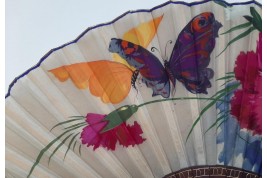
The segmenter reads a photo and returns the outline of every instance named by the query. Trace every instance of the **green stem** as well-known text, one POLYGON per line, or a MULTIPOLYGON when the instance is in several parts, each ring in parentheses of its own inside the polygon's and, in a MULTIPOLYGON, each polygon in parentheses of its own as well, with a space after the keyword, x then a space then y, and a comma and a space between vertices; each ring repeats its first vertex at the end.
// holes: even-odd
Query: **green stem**
MULTIPOLYGON (((61 125, 76 121, 80 120, 84 120, 86 118, 82 116, 79 116, 79 118, 72 119, 65 121, 59 123, 54 126, 50 131, 51 131, 55 128, 61 125)), ((74 117, 76 117, 75 115, 74 117)), ((77 115, 77 117, 78 117, 78 116, 77 115)))
POLYGON ((181 97, 177 98, 172 98, 160 99, 156 100, 143 103, 137 106, 139 108, 144 106, 150 104, 161 102, 170 101, 185 100, 213 100, 225 102, 225 100, 219 100, 215 98, 216 99, 212 98, 198 97, 181 97))
POLYGON ((69 143, 69 145, 67 151, 65 153, 63 161, 64 159, 65 161, 65 158, 68 152, 69 151, 71 146, 78 134, 80 134, 80 132, 78 132, 78 133, 74 135, 69 143))
POLYGON ((78 126, 67 130, 57 137, 52 141, 44 148, 41 150, 34 163, 30 170, 28 176, 27 174, 27 178, 29 178, 32 173, 34 169, 39 163, 42 157, 47 150, 56 142, 67 133, 76 129, 80 128, 80 126, 78 126))
POLYGON ((66 129, 64 130, 68 129, 78 126, 84 126, 89 124, 85 122, 81 122, 83 123, 78 123, 67 127, 63 129, 66 129))

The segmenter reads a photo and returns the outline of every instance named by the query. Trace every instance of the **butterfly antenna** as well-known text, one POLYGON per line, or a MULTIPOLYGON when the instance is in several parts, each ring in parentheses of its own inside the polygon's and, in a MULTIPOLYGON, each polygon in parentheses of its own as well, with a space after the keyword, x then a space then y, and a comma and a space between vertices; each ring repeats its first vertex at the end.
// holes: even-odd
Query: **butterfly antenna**
POLYGON ((168 44, 172 44, 172 40, 171 40, 167 41, 167 42, 165 46, 165 54, 164 54, 166 58, 166 53, 168 44))
POLYGON ((155 47, 151 47, 151 51, 153 52, 157 51, 160 56, 160 53, 159 49, 158 49, 155 47))
MULTIPOLYGON (((157 51, 158 52, 160 57, 161 57, 162 61, 165 62, 165 60, 162 56, 160 52, 156 47, 152 47, 151 50, 153 52, 157 51)), ((166 52, 165 53, 166 55, 166 52)))

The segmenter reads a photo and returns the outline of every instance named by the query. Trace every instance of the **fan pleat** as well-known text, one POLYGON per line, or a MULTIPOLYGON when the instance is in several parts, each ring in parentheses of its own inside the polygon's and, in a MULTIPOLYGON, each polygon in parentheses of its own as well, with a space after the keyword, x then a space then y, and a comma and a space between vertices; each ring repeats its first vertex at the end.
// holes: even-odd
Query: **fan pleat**
MULTIPOLYGON (((6 177, 27 177, 27 176, 39 153, 43 148, 65 131, 66 125, 51 129, 60 122, 68 121, 73 116, 85 116, 89 113, 93 113, 106 115, 124 105, 139 105, 146 102, 163 98, 159 96, 151 97, 153 91, 143 83, 137 80, 135 89, 131 88, 126 98, 118 104, 103 103, 103 98, 97 97, 90 93, 89 83, 85 83, 86 87, 82 89, 77 88, 71 78, 61 83, 49 70, 59 67, 84 62, 89 62, 102 60, 113 61, 113 55, 108 49, 111 37, 122 39, 125 32, 140 24, 164 15, 155 35, 150 43, 146 48, 158 58, 162 64, 169 59, 178 34, 192 18, 202 12, 209 11, 214 13, 215 19, 224 24, 218 34, 247 21, 233 16, 229 21, 226 16, 227 10, 211 1, 206 3, 189 7, 184 5, 172 3, 149 12, 129 13, 115 22, 89 31, 75 43, 66 46, 54 52, 37 68, 19 80, 12 89, 11 94, 6 100, 6 177), (156 48, 156 51, 152 52, 152 47, 156 48)), ((248 142, 253 142, 254 137, 248 134, 241 138, 236 133, 240 133, 240 128, 234 128, 225 121, 221 126, 217 122, 214 127, 209 130, 210 126, 218 120, 220 110, 214 106, 202 115, 200 121, 195 126, 187 140, 188 133, 197 118, 210 101, 204 100, 191 100, 170 101, 155 103, 138 108, 137 112, 126 123, 132 126, 137 120, 143 131, 142 137, 146 139, 142 144, 124 147, 117 142, 115 151, 100 147, 95 150, 82 144, 79 133, 83 131, 82 127, 61 137, 57 142, 48 149, 33 172, 31 177, 117 177, 161 177, 175 171, 192 166, 221 164, 246 169, 252 169, 257 172, 261 172, 261 166, 257 167, 256 162, 261 159, 261 148, 255 148, 260 150, 250 168, 246 167, 245 160, 240 154, 249 155, 248 143, 239 146, 243 138, 248 142), (66 142, 55 153, 48 165, 49 157, 65 138, 66 142), (224 143, 218 143, 218 136, 223 137, 224 143), (233 143, 231 150, 225 149, 226 145, 233 143), (230 159, 221 155, 221 154, 234 156, 230 159), (81 156, 79 152, 79 145, 81 145, 81 156), (75 141, 76 147, 72 149, 75 141), (67 150, 69 151, 64 159, 67 150), (74 134, 78 134, 74 139, 74 134), (231 139, 227 138, 231 135, 231 139)), ((220 90, 226 87, 225 83, 228 79, 217 81, 217 79, 234 70, 236 59, 240 52, 255 51, 257 45, 258 33, 252 33, 231 45, 218 58, 217 56, 231 39, 239 35, 241 31, 235 31, 229 34, 221 35, 216 40, 216 45, 210 56, 211 60, 208 67, 215 71, 214 76, 210 81, 212 85, 208 90, 208 94, 193 94, 186 90, 182 83, 176 81, 176 86, 170 97, 176 98, 183 97, 203 97, 210 98, 220 90)), ((105 88, 111 81, 103 84, 96 78, 100 88, 105 88)), ((84 120, 72 121, 72 125, 82 122, 87 124, 84 120)), ((247 105, 243 100, 241 107, 247 105)), ((255 9, 260 11, 258 6, 254 5, 255 9)), ((143 39, 137 39, 140 44, 143 39)), ((119 79, 113 82, 120 83, 119 79)), ((134 139, 134 134, 129 136, 134 139)), ((154 28, 158 25, 154 23, 154 28)), ((230 109, 225 106, 225 110, 230 109)))

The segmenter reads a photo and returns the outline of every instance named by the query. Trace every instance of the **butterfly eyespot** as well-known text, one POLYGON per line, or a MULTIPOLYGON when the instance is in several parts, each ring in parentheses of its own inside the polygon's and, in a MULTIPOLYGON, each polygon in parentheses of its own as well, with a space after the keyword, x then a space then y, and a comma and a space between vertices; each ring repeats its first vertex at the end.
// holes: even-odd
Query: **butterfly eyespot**
POLYGON ((201 27, 202 27, 206 24, 206 20, 205 19, 201 19, 198 21, 198 25, 201 27))
POLYGON ((205 29, 203 28, 206 27, 207 23, 207 19, 204 17, 199 17, 201 18, 196 18, 192 23, 193 31, 200 32, 201 32, 205 29))
POLYGON ((206 28, 208 25, 213 23, 214 19, 214 18, 213 14, 209 12, 206 12, 201 14, 196 17, 195 18, 192 22, 191 27, 192 32, 196 31, 197 32, 203 32, 207 29, 206 28))

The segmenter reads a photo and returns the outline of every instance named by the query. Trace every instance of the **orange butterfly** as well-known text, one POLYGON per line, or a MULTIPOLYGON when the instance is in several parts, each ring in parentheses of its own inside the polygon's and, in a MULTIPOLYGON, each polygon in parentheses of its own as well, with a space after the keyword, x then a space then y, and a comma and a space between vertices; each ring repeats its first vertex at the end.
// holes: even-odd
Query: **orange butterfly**
MULTIPOLYGON (((96 96, 101 98, 102 102, 115 104, 119 103, 126 98, 131 88, 132 78, 136 78, 135 68, 131 66, 123 59, 117 54, 113 54, 113 59, 117 62, 106 60, 102 60, 90 62, 85 62, 62 66, 48 71, 52 73, 59 79, 59 81, 63 82, 70 78, 77 88, 81 89, 85 89, 89 88, 92 95, 96 96)), ((161 16, 152 20, 141 24, 136 27, 131 29, 123 35, 123 40, 125 40, 140 45, 146 48, 155 36, 158 26, 162 20, 163 16, 161 16)))

